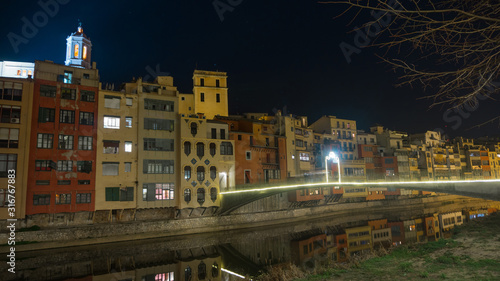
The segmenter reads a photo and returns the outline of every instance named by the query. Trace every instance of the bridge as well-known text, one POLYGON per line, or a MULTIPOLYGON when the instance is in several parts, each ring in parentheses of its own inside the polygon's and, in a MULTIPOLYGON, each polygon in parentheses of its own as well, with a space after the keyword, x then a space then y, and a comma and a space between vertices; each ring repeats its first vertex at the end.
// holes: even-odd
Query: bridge
POLYGON ((226 215, 239 208, 254 201, 281 193, 295 190, 315 188, 347 187, 351 186, 380 187, 406 189, 435 192, 472 197, 490 200, 500 201, 500 180, 458 180, 456 181, 424 181, 402 182, 344 182, 340 183, 336 182, 328 183, 324 182, 318 183, 301 183, 278 186, 271 186, 267 185, 259 186, 255 186, 245 189, 231 191, 221 192, 222 198, 221 207, 215 212, 219 215, 226 215))

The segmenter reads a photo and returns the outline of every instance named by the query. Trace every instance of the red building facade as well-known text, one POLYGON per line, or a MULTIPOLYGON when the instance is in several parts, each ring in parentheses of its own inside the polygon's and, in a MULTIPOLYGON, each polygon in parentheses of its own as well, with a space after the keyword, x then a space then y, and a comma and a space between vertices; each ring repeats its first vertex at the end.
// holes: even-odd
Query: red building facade
POLYGON ((33 97, 33 108, 28 171, 28 182, 26 211, 27 215, 42 213, 67 213, 83 211, 94 211, 96 157, 98 94, 99 78, 97 69, 86 69, 55 64, 51 62, 44 62, 36 61, 35 66, 35 81, 33 97))

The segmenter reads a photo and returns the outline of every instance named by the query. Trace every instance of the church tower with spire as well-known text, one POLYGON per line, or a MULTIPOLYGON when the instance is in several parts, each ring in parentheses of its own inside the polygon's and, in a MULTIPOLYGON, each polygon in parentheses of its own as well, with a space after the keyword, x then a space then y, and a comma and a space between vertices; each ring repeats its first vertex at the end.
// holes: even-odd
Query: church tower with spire
POLYGON ((74 67, 78 67, 87 69, 91 69, 91 51, 92 45, 90 39, 83 33, 83 29, 80 21, 77 31, 73 33, 67 37, 67 47, 65 65, 74 67))

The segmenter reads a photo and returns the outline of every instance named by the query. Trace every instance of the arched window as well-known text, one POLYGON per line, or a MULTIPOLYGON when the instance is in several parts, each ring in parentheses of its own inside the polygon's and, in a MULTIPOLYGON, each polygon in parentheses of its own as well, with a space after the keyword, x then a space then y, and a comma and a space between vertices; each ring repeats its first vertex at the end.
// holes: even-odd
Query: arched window
POLYGON ((210 155, 213 157, 216 153, 216 144, 214 143, 210 143, 210 149, 209 147, 210 151, 210 155))
POLYGON ((189 180, 191 177, 191 168, 190 166, 186 166, 185 168, 184 166, 184 176, 185 180, 189 180))
POLYGON ((87 58, 87 46, 84 45, 83 47, 83 51, 82 56, 83 60, 86 60, 87 58))
POLYGON ((215 180, 217 176, 217 170, 215 166, 211 166, 213 167, 210 167, 210 178, 213 180, 215 180))
POLYGON ((191 143, 189 142, 184 142, 184 154, 185 152, 186 156, 189 156, 191 152, 191 143))
POLYGON ((201 206, 205 201, 205 189, 203 188, 199 188, 197 191, 197 201, 201 206))
POLYGON ((79 44, 75 44, 74 49, 74 57, 77 58, 78 58, 79 54, 79 44))
POLYGON ((185 281, 191 281, 192 277, 192 272, 190 267, 188 265, 187 268, 185 270, 185 281))
POLYGON ((198 279, 200 280, 204 280, 206 277, 206 266, 204 262, 202 260, 198 266, 198 279))
POLYGON ((190 126, 191 128, 191 133, 194 137, 197 133, 197 124, 194 122, 192 122, 190 126))
POLYGON ((219 273, 219 267, 217 263, 215 261, 214 264, 212 266, 212 277, 218 277, 219 273))
POLYGON ((191 200, 191 190, 189 189, 185 189, 184 192, 184 198, 185 202, 189 203, 191 200))
POLYGON ((201 166, 197 167, 197 180, 201 182, 204 181, 205 177, 205 168, 201 166))
POLYGON ((200 159, 203 158, 204 154, 204 143, 197 143, 196 145, 197 151, 197 155, 200 159))
POLYGON ((217 199, 217 189, 215 188, 211 188, 210 191, 210 196, 212 201, 215 202, 217 199))

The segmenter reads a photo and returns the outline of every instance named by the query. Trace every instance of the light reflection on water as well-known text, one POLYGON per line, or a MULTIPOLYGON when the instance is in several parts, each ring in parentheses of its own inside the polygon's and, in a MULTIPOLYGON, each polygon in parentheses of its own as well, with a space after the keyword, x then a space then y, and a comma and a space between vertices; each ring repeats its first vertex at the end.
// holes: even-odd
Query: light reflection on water
MULTIPOLYGON (((2 280, 68 280, 163 281, 180 280, 184 281, 207 280, 242 280, 241 276, 256 276, 270 265, 293 263, 307 269, 313 269, 316 265, 331 261, 340 262, 346 261, 350 255, 361 255, 374 249, 416 242, 434 241, 450 235, 453 226, 495 211, 485 206, 464 210, 462 206, 448 205, 444 207, 427 208, 414 206, 403 212, 384 210, 373 213, 336 216, 274 227, 160 239, 147 240, 32 252, 17 252, 16 274, 3 274, 2 280)), ((3 261, 1 268, 2 272, 6 271, 3 261)))

